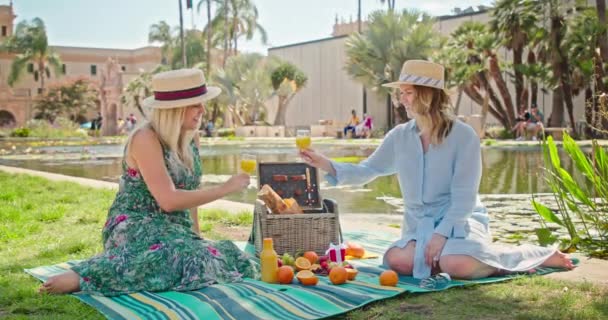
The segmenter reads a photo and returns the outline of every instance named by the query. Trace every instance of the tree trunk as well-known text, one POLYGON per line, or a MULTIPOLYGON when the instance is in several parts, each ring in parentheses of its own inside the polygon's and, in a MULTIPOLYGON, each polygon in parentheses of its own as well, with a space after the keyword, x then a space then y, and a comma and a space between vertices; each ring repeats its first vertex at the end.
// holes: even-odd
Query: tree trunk
POLYGON ((561 41, 561 32, 562 24, 559 17, 553 16, 555 17, 551 17, 551 31, 550 35, 551 39, 551 67, 553 71, 553 77, 561 84, 553 90, 553 103, 549 126, 552 127, 561 127, 563 124, 564 109, 563 111, 563 100, 564 94, 563 90, 562 75, 560 47, 561 41))
POLYGON ((40 86, 41 95, 44 94, 45 88, 45 71, 44 64, 40 62, 38 65, 40 81, 41 85, 40 86))
MULTIPOLYGON (((530 104, 538 106, 537 102, 538 98, 538 84, 537 80, 533 77, 529 77, 530 85, 530 104)), ((527 59, 528 65, 532 65, 536 64, 536 56, 533 50, 529 50, 527 59)), ((525 105, 527 109, 528 106, 527 101, 525 105)))
POLYGON ((523 47, 518 46, 512 50, 514 55, 513 59, 513 63, 515 78, 515 89, 516 93, 514 101, 515 101, 515 110, 519 110, 520 106, 527 105, 527 100, 524 100, 524 81, 522 72, 518 68, 523 64, 522 60, 523 52, 523 47))
MULTIPOLYGON (((598 40, 600 49, 600 53, 602 62, 608 62, 608 37, 606 28, 602 28, 598 40)), ((606 16, 606 5, 605 0, 596 0, 596 4, 599 23, 602 27, 607 25, 606 16)))
POLYGON ((394 124, 394 112, 393 107, 392 98, 390 94, 389 95, 388 93, 386 102, 387 112, 387 132, 391 130, 393 128, 394 124))
POLYGON ((211 53, 212 45, 211 41, 212 37, 211 16, 211 0, 207 0, 207 17, 208 21, 207 28, 207 65, 206 76, 208 77, 210 76, 211 66, 212 61, 211 60, 211 53))
MULTIPOLYGON (((510 128, 508 117, 506 112, 500 100, 495 93, 490 84, 488 77, 486 73, 482 71, 477 73, 477 78, 482 88, 488 88, 489 92, 490 99, 495 108, 497 113, 501 115, 500 118, 506 123, 506 127, 510 128)), ((484 101, 481 97, 479 101, 484 101)), ((482 107, 482 102, 478 104, 482 107)))
POLYGON ((595 103, 593 95, 593 91, 590 86, 587 86, 585 90, 585 120, 587 124, 584 130, 584 134, 586 138, 594 138, 594 133, 592 128, 594 121, 594 107, 595 103))
POLYGON ((287 105, 288 99, 287 101, 287 96, 278 96, 278 107, 276 117, 275 115, 274 125, 285 125, 286 113, 287 105))
POLYGON ((572 130, 573 137, 577 137, 578 135, 576 124, 573 113, 574 106, 573 103, 573 98, 571 82, 570 73, 568 72, 569 68, 569 63, 567 57, 562 57, 561 62, 562 73, 561 76, 561 82, 563 90, 564 96, 564 100, 568 113, 570 123, 572 130))
POLYGON ((509 126, 512 127, 515 123, 515 111, 509 90, 502 76, 500 68, 498 64, 498 60, 495 53, 491 53, 489 57, 489 67, 490 73, 496 84, 505 105, 505 109, 509 126))
POLYGON ((458 115, 461 102, 462 94, 464 89, 464 85, 460 85, 458 88, 458 93, 456 103, 454 107, 454 114, 457 115, 458 115))
POLYGON ((229 24, 230 26, 229 19, 229 13, 228 6, 229 0, 223 0, 225 1, 224 10, 224 23, 225 21, 224 28, 225 26, 224 35, 224 44, 223 67, 225 67, 228 56, 229 44, 228 45, 229 29, 229 24))
MULTIPOLYGON (((481 106, 484 104, 482 95, 471 85, 465 85, 463 88, 464 92, 476 103, 481 106)), ((509 130, 508 124, 505 117, 497 111, 495 107, 488 103, 488 112, 500 122, 506 130, 509 130)), ((491 92, 487 95, 491 97, 491 92)))

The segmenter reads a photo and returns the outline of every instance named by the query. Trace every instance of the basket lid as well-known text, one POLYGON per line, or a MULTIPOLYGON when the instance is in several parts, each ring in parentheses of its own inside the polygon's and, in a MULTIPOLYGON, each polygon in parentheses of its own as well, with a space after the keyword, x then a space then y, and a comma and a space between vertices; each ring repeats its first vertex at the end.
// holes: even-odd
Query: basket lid
POLYGON ((283 198, 294 198, 298 204, 303 209, 322 209, 323 205, 319 190, 319 176, 318 169, 302 162, 258 162, 258 189, 267 183, 277 194, 283 198))

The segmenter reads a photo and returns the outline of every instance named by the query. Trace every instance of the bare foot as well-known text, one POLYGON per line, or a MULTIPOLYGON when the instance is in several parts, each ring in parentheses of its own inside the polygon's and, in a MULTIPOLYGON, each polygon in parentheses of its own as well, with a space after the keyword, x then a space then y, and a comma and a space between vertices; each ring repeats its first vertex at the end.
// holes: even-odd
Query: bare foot
POLYGON ((68 293, 75 292, 80 290, 79 284, 80 276, 72 270, 69 270, 59 275, 51 277, 45 282, 42 285, 39 289, 39 292, 42 293, 63 294, 68 293))
POLYGON ((540 265, 543 267, 560 268, 568 269, 569 270, 574 268, 574 264, 573 264, 571 259, 565 254, 559 251, 557 251, 540 265))

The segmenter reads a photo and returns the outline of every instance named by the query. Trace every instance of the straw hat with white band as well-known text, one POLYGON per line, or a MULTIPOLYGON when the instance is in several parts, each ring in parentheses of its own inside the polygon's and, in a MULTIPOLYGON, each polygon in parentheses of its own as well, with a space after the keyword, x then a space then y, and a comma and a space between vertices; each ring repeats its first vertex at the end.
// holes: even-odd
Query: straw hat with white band
POLYGON ((444 72, 444 67, 439 64, 423 60, 408 60, 403 65, 398 81, 384 84, 381 86, 398 88, 402 85, 406 84, 430 87, 443 90, 445 85, 444 72))
POLYGON ((152 81, 152 88, 154 95, 144 99, 143 104, 145 107, 153 109, 167 109, 184 107, 204 102, 218 96, 221 92, 220 88, 206 85, 205 77, 202 71, 197 69, 180 69, 159 73, 153 76, 152 81))

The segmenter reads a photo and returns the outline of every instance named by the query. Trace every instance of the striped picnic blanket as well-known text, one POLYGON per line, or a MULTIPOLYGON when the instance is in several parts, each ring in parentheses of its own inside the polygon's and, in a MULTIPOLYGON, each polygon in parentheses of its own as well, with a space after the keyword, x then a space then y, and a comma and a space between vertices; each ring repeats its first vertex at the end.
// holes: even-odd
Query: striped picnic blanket
MULTIPOLYGON (((365 244, 366 250, 379 254, 379 258, 349 261, 359 270, 356 280, 340 286, 332 285, 326 277, 319 277, 319 283, 315 286, 301 286, 295 279, 292 285, 277 285, 249 279, 241 283, 215 285, 195 291, 183 292, 143 292, 113 297, 108 297, 83 294, 73 294, 74 297, 95 308, 109 319, 319 319, 342 314, 375 301, 392 297, 405 292, 426 292, 442 290, 456 286, 503 281, 515 276, 480 279, 475 281, 454 281, 429 289, 421 286, 420 281, 410 277, 400 276, 398 287, 385 287, 379 285, 378 276, 384 269, 381 265, 381 255, 391 242, 387 239, 383 239, 378 235, 361 232, 349 232, 344 234, 346 239, 365 244)), ((24 270, 29 274, 44 282, 48 277, 61 273, 79 262, 77 260, 50 266, 45 266, 24 270)), ((237 242, 239 246, 246 251, 253 249, 245 242, 237 242)), ((537 274, 544 274, 556 271, 551 269, 540 269, 537 274)))

